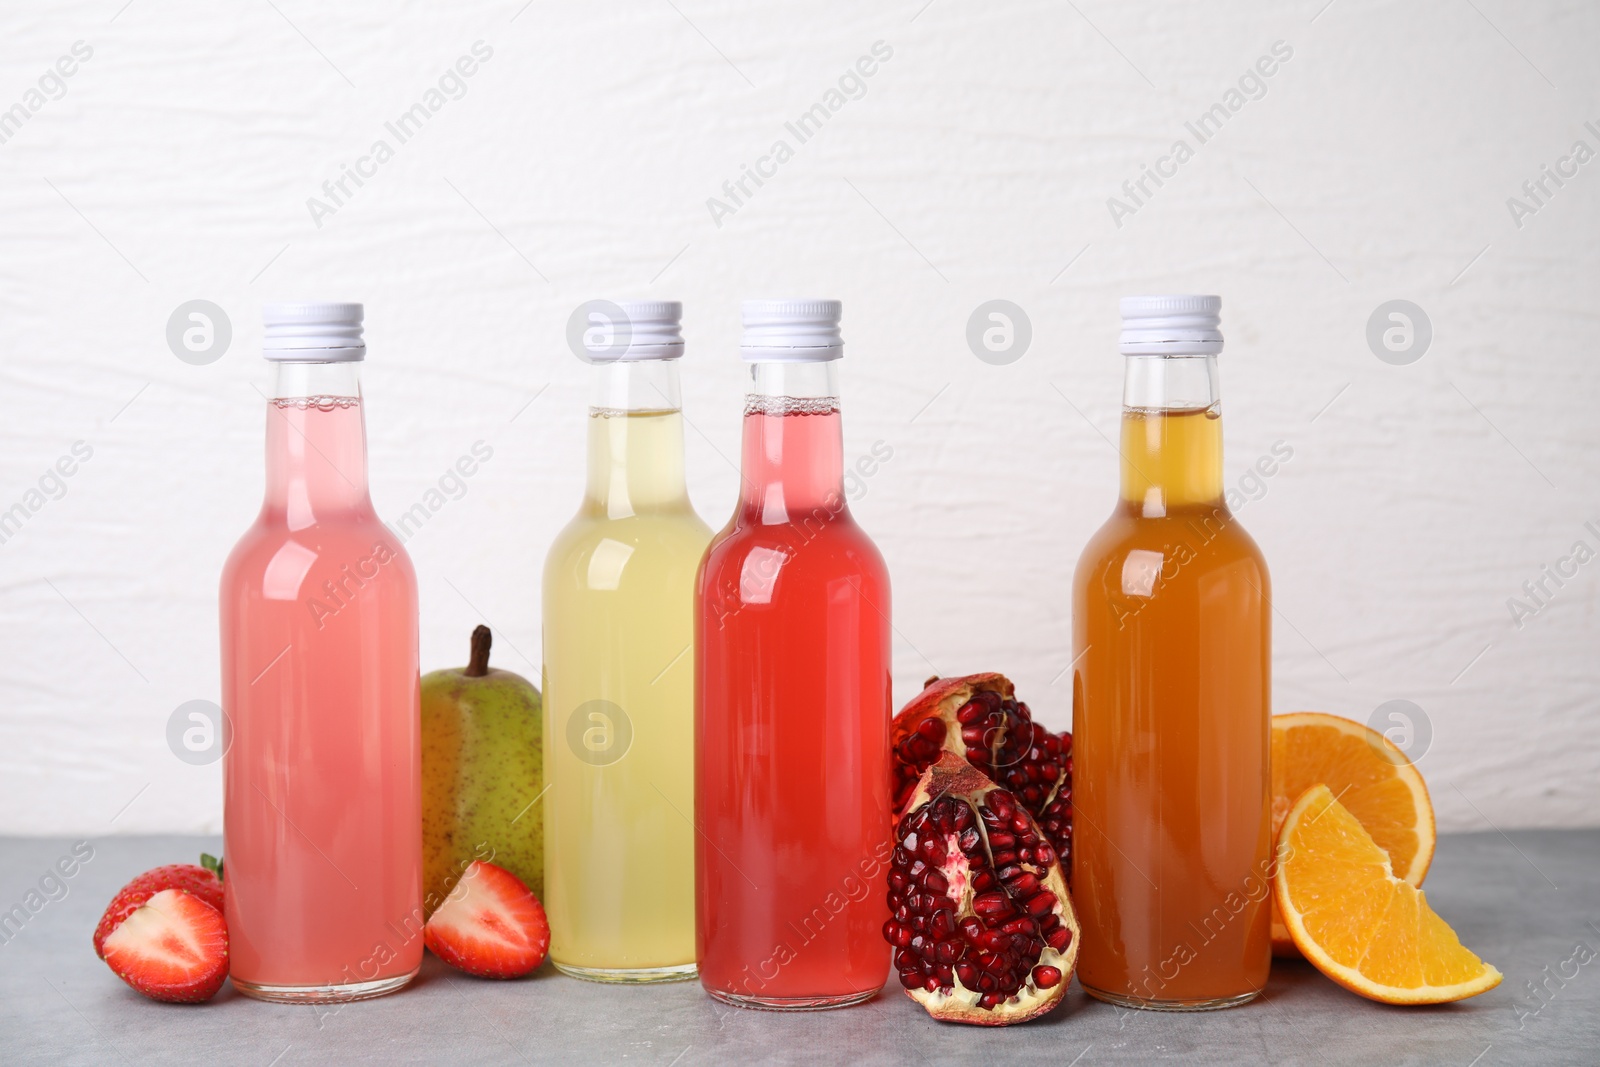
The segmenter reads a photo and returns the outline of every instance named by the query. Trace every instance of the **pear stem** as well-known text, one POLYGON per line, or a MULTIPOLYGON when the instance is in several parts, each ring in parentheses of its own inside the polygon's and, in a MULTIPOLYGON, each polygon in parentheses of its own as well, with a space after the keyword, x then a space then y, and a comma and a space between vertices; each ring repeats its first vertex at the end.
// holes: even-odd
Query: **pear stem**
POLYGON ((487 674, 492 641, 491 629, 484 625, 477 625, 471 635, 471 653, 469 663, 462 673, 469 677, 481 677, 487 674))

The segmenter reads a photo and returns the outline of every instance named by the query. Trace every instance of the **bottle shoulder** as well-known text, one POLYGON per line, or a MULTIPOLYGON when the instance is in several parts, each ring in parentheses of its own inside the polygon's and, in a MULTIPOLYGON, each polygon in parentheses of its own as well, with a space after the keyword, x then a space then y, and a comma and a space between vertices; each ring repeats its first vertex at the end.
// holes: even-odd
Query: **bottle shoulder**
POLYGON ((709 527, 691 510, 643 513, 625 517, 607 517, 580 512, 558 533, 545 557, 544 580, 547 589, 576 585, 582 588, 619 588, 625 577, 647 571, 670 575, 681 572, 692 578, 713 535, 709 527))
POLYGON ((795 521, 771 523, 755 522, 747 513, 738 513, 712 540, 706 554, 705 570, 743 568, 745 560, 754 554, 770 561, 815 560, 817 565, 832 565, 847 573, 853 572, 887 581, 887 567, 881 552, 868 534, 855 521, 848 508, 841 508, 821 520, 811 516, 795 521))
POLYGON ((1075 584, 1083 586, 1106 574, 1116 580, 1130 565, 1136 568, 1156 562, 1165 571, 1181 565, 1189 575, 1196 576, 1221 569, 1240 569, 1265 591, 1270 577, 1263 552, 1236 516, 1221 501, 1213 505, 1185 506, 1162 516, 1144 516, 1122 502, 1087 542, 1075 569, 1075 584))
POLYGON ((691 508, 655 510, 621 516, 610 516, 582 509, 556 534, 547 558, 588 550, 605 541, 621 542, 641 550, 657 548, 676 550, 686 545, 696 545, 702 551, 712 538, 712 530, 691 508))
POLYGON ((327 582, 353 581, 360 585, 397 586, 409 597, 416 598, 415 569, 399 538, 373 513, 334 517, 293 529, 279 516, 266 509, 236 542, 223 567, 220 586, 225 600, 242 596, 257 596, 271 600, 297 599, 327 582))

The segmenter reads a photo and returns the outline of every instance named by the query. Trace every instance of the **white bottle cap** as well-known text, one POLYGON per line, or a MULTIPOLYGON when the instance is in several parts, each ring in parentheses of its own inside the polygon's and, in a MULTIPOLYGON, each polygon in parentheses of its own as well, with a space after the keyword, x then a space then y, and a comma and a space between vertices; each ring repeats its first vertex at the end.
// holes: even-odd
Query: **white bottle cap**
POLYGON ((677 301, 626 300, 617 302, 594 299, 583 306, 581 345, 589 360, 595 363, 679 359, 684 353, 684 342, 681 330, 682 303, 677 301))
POLYGON ((264 306, 263 356, 268 360, 303 362, 348 362, 364 360, 366 350, 363 338, 363 305, 358 303, 313 302, 271 303, 264 306))
POLYGON ((741 356, 747 362, 824 362, 842 358, 844 348, 840 328, 842 305, 838 300, 809 299, 760 299, 745 301, 742 306, 743 339, 741 345, 741 356))
POLYGON ((1220 327, 1220 297, 1213 295, 1152 295, 1121 298, 1122 327, 1119 343, 1121 355, 1207 355, 1219 353, 1224 346, 1220 327))

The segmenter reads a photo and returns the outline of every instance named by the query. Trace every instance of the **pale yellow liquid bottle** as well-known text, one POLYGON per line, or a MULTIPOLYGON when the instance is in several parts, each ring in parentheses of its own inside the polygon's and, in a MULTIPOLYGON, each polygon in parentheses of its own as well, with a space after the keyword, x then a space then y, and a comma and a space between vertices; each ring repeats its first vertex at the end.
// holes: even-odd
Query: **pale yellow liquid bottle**
POLYGON ((609 338, 614 352, 598 351, 588 430, 588 485, 578 514, 557 537, 547 558, 543 578, 546 895, 553 962, 566 974, 597 981, 648 982, 687 979, 696 975, 694 884, 694 695, 693 606, 696 569, 712 534, 690 506, 685 485, 683 432, 675 362, 682 349, 676 302, 609 305, 629 318, 624 331, 609 338))

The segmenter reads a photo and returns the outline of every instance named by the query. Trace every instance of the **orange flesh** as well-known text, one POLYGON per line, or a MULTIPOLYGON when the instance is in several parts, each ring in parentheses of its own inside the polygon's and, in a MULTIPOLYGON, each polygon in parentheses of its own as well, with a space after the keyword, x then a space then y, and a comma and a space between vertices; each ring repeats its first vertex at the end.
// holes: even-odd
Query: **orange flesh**
POLYGON ((1280 842, 1275 894, 1296 947, 1327 976, 1356 993, 1388 1003, 1441 1003, 1475 995, 1500 984, 1501 974, 1462 945, 1452 929, 1429 908, 1422 891, 1395 877, 1387 855, 1353 814, 1341 805, 1326 786, 1318 785, 1301 797, 1288 815, 1280 842))

